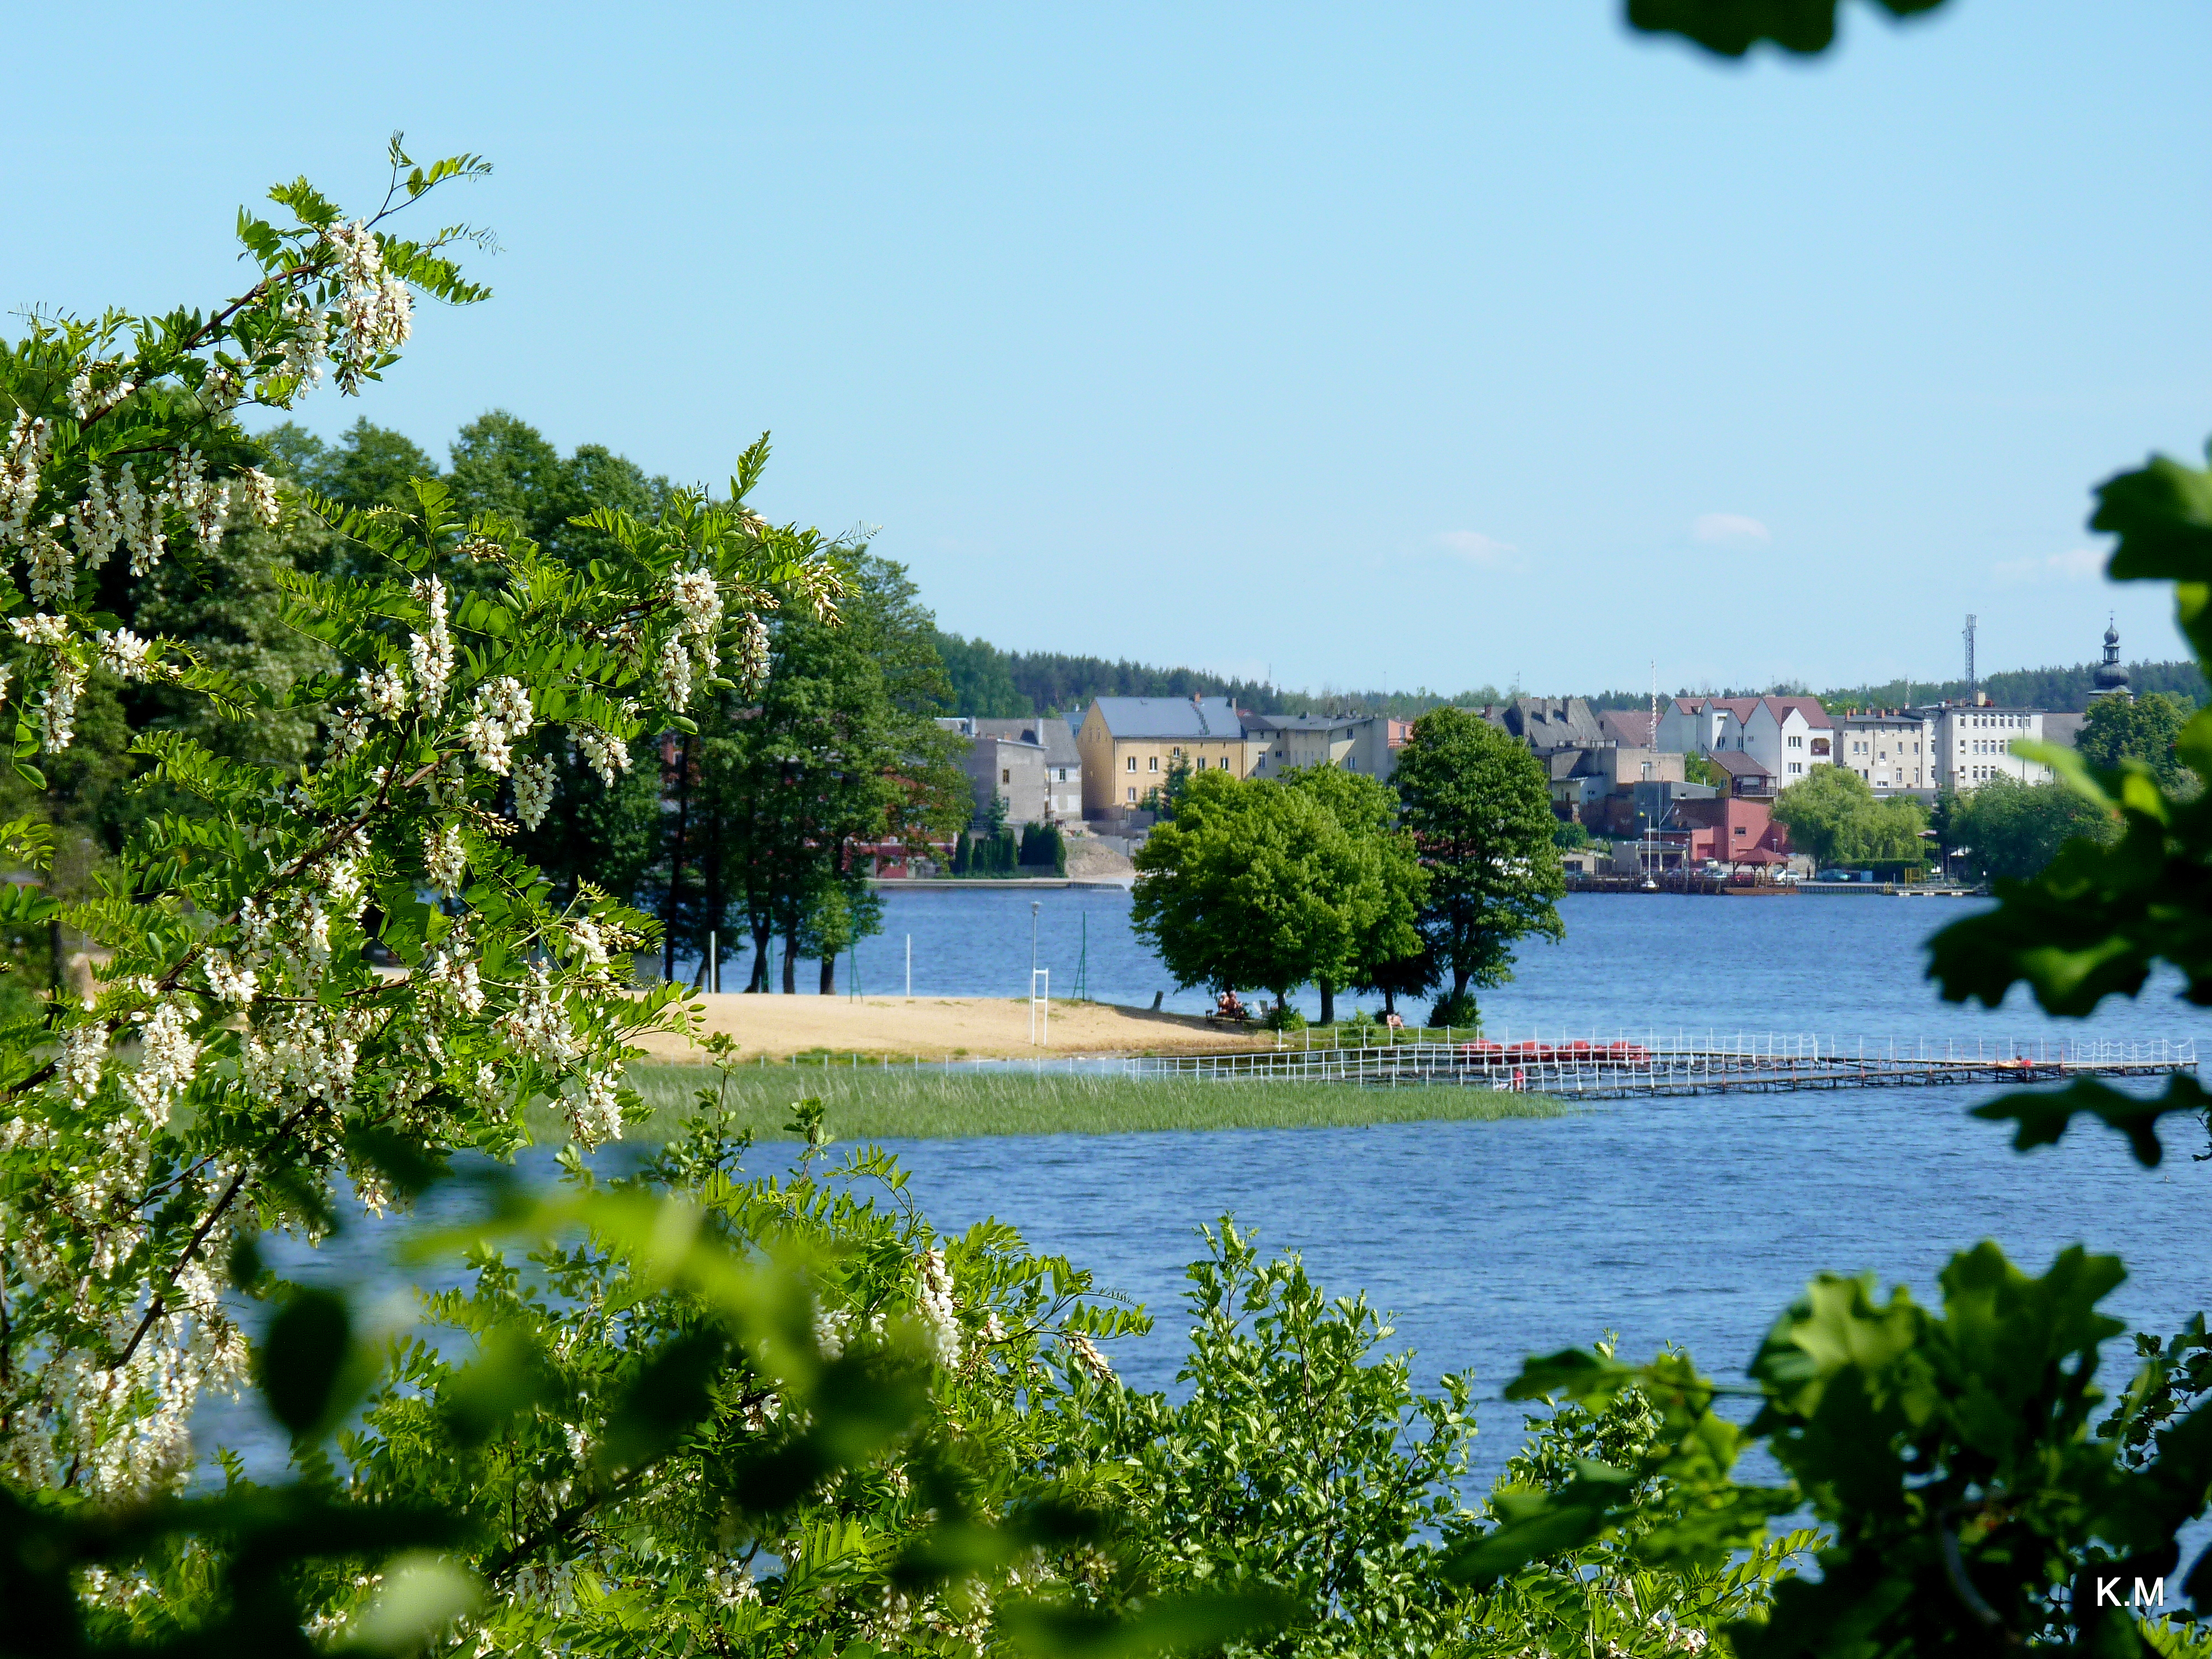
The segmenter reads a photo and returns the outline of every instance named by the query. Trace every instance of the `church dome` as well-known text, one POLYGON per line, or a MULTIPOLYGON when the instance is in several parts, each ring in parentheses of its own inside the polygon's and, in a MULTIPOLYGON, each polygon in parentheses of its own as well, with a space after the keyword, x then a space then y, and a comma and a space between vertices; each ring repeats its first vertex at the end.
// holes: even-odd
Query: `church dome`
POLYGON ((2103 660, 2094 672, 2094 696, 2130 696, 2128 672, 2119 660, 2119 640, 2115 622, 2111 622, 2104 637, 2103 660))

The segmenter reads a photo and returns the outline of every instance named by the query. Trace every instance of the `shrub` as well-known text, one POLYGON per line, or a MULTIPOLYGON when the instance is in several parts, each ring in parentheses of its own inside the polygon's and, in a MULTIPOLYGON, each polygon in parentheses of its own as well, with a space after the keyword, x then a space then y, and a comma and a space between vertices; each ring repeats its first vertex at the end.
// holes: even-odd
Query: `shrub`
POLYGON ((1449 992, 1437 998, 1431 1008, 1427 1024, 1432 1029, 1471 1029, 1479 1032, 1481 1022, 1477 1000, 1470 993, 1455 996, 1449 992))
POLYGON ((1308 1023, 1302 1013, 1285 1001, 1279 1001, 1269 1006, 1261 1021, 1262 1028, 1274 1031, 1296 1031, 1306 1030, 1308 1023))

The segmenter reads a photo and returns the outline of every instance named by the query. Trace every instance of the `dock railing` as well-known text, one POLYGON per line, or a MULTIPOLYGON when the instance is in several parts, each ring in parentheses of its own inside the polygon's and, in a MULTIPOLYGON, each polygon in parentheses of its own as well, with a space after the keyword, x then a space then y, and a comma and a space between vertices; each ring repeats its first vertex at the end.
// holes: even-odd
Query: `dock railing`
POLYGON ((1376 1047, 1288 1048, 1255 1052, 1131 1058, 1123 1062, 1124 1075, 1191 1077, 1221 1081, 1314 1081, 1387 1087, 1454 1085, 1590 1097, 1856 1087, 2013 1084, 2087 1076, 2154 1076, 2197 1069, 2195 1038, 2137 1040, 2039 1036, 2025 1040, 1942 1039, 1842 1040, 1813 1035, 1741 1034, 1729 1036, 1563 1037, 1399 1042, 1376 1047))

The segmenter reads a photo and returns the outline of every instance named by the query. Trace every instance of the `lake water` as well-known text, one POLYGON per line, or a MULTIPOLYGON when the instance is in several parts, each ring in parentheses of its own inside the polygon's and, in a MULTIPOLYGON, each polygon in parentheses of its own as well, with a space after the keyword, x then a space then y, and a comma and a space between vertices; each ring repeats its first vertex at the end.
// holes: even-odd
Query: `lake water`
MULTIPOLYGON (((1159 1332, 1116 1346, 1115 1363, 1138 1385, 1170 1388, 1182 1351, 1179 1296, 1196 1228, 1230 1213, 1273 1250, 1299 1250, 1321 1284, 1395 1311, 1395 1343, 1418 1351, 1418 1377, 1473 1366, 1480 1395, 1493 1396, 1524 1357, 1618 1332, 1630 1355, 1679 1341, 1710 1370, 1738 1374, 1770 1322, 1815 1272, 1870 1270, 1929 1299, 1946 1256, 1988 1237, 2033 1272, 2072 1242, 2124 1255, 2131 1274, 2111 1305, 2134 1326, 2166 1331, 2212 1300, 2203 1237, 2212 1166, 2191 1160, 2202 1138, 2181 1125, 2162 1170, 2140 1170, 2116 1137, 2081 1130, 2058 1148, 2014 1155, 2001 1130, 1966 1115, 1983 1091, 1875 1090, 1596 1103, 1564 1119, 1316 1130, 895 1143, 924 1210, 945 1230, 994 1215, 1153 1310, 1159 1332)), ((1942 1004, 1923 976, 1924 937, 1970 909, 1969 902, 1810 895, 1765 901, 1588 894, 1565 901, 1565 940, 1525 949, 1514 982, 1482 994, 1491 1032, 1714 1031, 1960 1042, 2066 1032, 2154 1038, 2196 1036, 2205 1022, 2166 990, 2081 1024, 2049 1021, 2021 1000, 1993 1012, 1942 1004)), ((1034 899, 1040 956, 1058 989, 1072 989, 1087 937, 1087 989, 1098 1000, 1198 1007, 1129 935, 1125 892, 1057 890, 890 894, 886 934, 860 949, 861 988, 871 996, 902 990, 905 935, 913 934, 916 994, 1020 995, 1025 988, 1034 899)), ((1491 1474, 1520 1441, 1517 1407, 1483 1407, 1480 1469, 1491 1474)))
MULTIPOLYGON (((1133 1382, 1168 1388, 1182 1352, 1178 1298, 1197 1227, 1231 1213, 1272 1249, 1301 1251, 1320 1283, 1395 1311, 1395 1342, 1418 1351, 1417 1376, 1471 1366, 1491 1396, 1526 1356, 1618 1332, 1630 1355, 1676 1340, 1711 1370, 1739 1373, 1772 1319, 1815 1272, 1870 1270, 1929 1299, 1948 1254, 1988 1237, 2033 1272, 2069 1243, 2124 1255, 2130 1272, 2112 1307, 2136 1327, 2167 1330, 2212 1301, 2212 1267, 2202 1243, 2212 1165, 2192 1161, 2203 1137, 2179 1125, 2163 1168, 2142 1170, 2115 1136, 2079 1131, 2057 1148, 2015 1155, 2002 1130, 1966 1115, 1985 1090, 1882 1090, 1601 1103, 1564 1119, 1320 1130, 912 1142, 897 1145, 925 1211, 948 1229, 993 1214, 1153 1309, 1160 1332, 1121 1347, 1116 1362, 1133 1382)), ((2207 1022, 2165 988, 2084 1023, 2048 1020, 2019 994, 1998 1012, 1943 1004, 1923 976, 1925 937, 1976 907, 1969 901, 1810 895, 1759 901, 1667 896, 1570 895, 1564 942, 1524 948, 1514 982, 1481 994, 1489 1030, 1815 1033, 1845 1039, 1967 1042, 2051 1035, 2195 1036, 2207 1022)), ((889 993, 911 932, 916 994, 1019 994, 1028 969, 1030 899, 1038 900, 1039 954, 1058 987, 1070 982, 1087 925, 1090 993, 1100 1000, 1199 1007, 1127 933, 1126 894, 1078 891, 891 894, 884 936, 861 947, 862 988, 889 993)), ((1520 1439, 1517 1407, 1486 1407, 1481 1465, 1492 1471, 1520 1439)))

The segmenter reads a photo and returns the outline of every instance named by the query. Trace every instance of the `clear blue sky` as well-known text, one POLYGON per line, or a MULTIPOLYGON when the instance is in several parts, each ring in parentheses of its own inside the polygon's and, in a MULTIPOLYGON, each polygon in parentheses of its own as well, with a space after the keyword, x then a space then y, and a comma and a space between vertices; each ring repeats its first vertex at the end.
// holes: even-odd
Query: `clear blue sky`
POLYGON ((1966 0, 1904 28, 1853 7, 1842 49, 1813 66, 1765 54, 1737 66, 1625 32, 1616 0, 1394 6, 414 6, 41 8, 14 17, 14 133, 0 303, 149 307, 228 292, 233 209, 301 171, 351 204, 379 190, 383 137, 403 127, 417 155, 481 150, 498 172, 448 204, 499 232, 489 305, 423 319, 408 362, 356 404, 319 392, 301 416, 328 434, 364 414, 432 447, 493 405, 681 478, 720 479, 748 438, 775 432, 764 510, 833 529, 873 523, 949 628, 1000 642, 1257 672, 1309 687, 1522 683, 1533 690, 1674 684, 1955 675, 1962 612, 1979 612, 1983 668, 2084 659, 2116 606, 2130 656, 2179 651, 2160 592, 2106 586, 2085 522, 2090 484, 2155 447, 2195 458, 2212 425, 2211 100, 2212 11, 2196 0, 1966 0))

